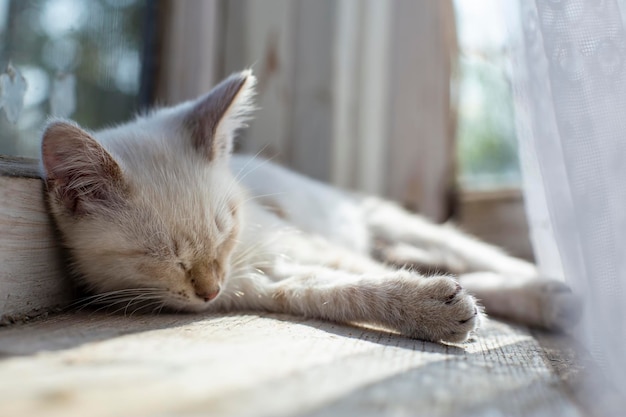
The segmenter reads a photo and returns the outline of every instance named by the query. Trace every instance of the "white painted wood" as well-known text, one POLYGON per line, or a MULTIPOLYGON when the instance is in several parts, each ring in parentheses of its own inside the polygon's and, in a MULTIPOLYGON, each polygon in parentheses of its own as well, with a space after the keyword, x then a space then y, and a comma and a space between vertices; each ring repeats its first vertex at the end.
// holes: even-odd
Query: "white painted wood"
POLYGON ((167 32, 163 38, 163 51, 161 58, 157 97, 161 103, 174 104, 190 99, 210 90, 219 79, 218 68, 221 24, 220 13, 221 3, 217 0, 191 0, 179 1, 169 0, 164 4, 167 11, 165 27, 167 32))
POLYGON ((332 67, 334 2, 329 1, 313 2, 274 0, 261 2, 246 0, 226 3, 225 55, 224 74, 251 66, 258 78, 257 99, 258 108, 248 129, 241 134, 240 148, 243 152, 268 156, 315 177, 327 179, 330 175, 332 134, 332 67))
POLYGON ((227 22, 225 32, 225 54, 224 75, 251 66, 258 80, 256 102, 258 108, 249 126, 241 135, 240 146, 242 152, 254 154, 259 152, 264 156, 274 158, 279 161, 287 162, 293 113, 294 30, 297 2, 280 0, 268 0, 262 1, 247 0, 227 3, 227 22))
POLYGON ((461 346, 449 346, 427 343, 381 332, 276 315, 206 316, 189 315, 135 316, 126 317, 97 313, 82 312, 57 316, 47 320, 0 330, 0 415, 7 417, 36 416, 40 417, 177 416, 388 416, 411 415, 436 416, 556 416, 571 417, 583 415, 561 379, 550 366, 550 362, 563 363, 557 349, 551 349, 549 357, 526 329, 488 321, 475 341, 461 346))
POLYGON ((332 171, 331 175, 332 183, 344 188, 356 188, 356 160, 354 156, 359 144, 359 99, 360 60, 362 43, 362 28, 363 2, 359 0, 345 0, 338 3, 335 20, 336 30, 336 39, 334 43, 334 76, 332 81, 333 95, 333 126, 332 171))
POLYGON ((339 3, 336 35, 333 130, 333 180, 338 185, 390 197, 410 207, 419 209, 429 218, 442 221, 447 215, 448 195, 454 182, 454 112, 451 108, 450 81, 452 70, 452 57, 455 51, 454 21, 451 2, 409 2, 348 1, 339 3))
POLYGON ((391 42, 391 68, 389 73, 390 99, 386 104, 390 113, 390 124, 387 160, 388 174, 385 195, 404 204, 435 221, 442 221, 447 213, 447 195, 454 182, 454 138, 451 131, 450 116, 450 90, 452 49, 449 31, 454 19, 449 1, 428 1, 398 0, 394 3, 391 42))
POLYGON ((362 28, 362 53, 360 65, 361 71, 358 100, 359 105, 358 130, 360 140, 355 153, 358 157, 357 188, 370 194, 381 195, 385 192, 384 188, 387 178, 386 153, 388 144, 387 139, 389 127, 388 114, 386 110, 386 105, 390 100, 388 89, 390 36, 392 2, 373 0, 368 0, 361 3, 364 8, 362 28))
POLYGON ((384 194, 387 172, 386 160, 389 117, 386 104, 389 100, 388 83, 391 13, 393 3, 374 1, 348 1, 339 2, 336 21, 335 64, 333 90, 334 107, 333 118, 333 183, 342 187, 356 189, 373 194, 384 194))
POLYGON ((335 19, 338 2, 331 0, 318 0, 314 1, 298 1, 295 20, 296 27, 293 111, 289 160, 291 165, 304 174, 323 181, 330 181, 332 169, 333 98, 334 56, 334 43, 336 30, 335 19))
POLYGON ((41 179, 0 176, 0 323, 44 313, 54 307, 66 304, 72 295, 71 288, 60 261, 58 241, 55 237, 44 204, 41 179))

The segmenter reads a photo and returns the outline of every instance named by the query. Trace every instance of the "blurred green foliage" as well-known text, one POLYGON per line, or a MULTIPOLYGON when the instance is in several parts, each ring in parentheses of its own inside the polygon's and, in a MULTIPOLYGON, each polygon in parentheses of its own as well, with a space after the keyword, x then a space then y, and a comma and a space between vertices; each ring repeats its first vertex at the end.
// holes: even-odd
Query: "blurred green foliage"
POLYGON ((477 56, 462 56, 460 63, 461 75, 459 101, 459 121, 457 135, 457 145, 460 179, 463 187, 472 189, 519 186, 520 176, 513 109, 513 101, 510 81, 506 71, 506 56, 500 52, 477 56))
POLYGON ((4 70, 10 61, 26 78, 28 83, 24 109, 16 126, 10 123, 0 113, 0 153, 36 157, 38 153, 39 137, 42 128, 50 114, 49 98, 56 79, 72 73, 76 79, 75 93, 76 106, 71 118, 88 127, 95 128, 122 121, 136 112, 141 64, 140 59, 143 45, 142 32, 145 4, 145 0, 0 0, 0 70, 4 70))

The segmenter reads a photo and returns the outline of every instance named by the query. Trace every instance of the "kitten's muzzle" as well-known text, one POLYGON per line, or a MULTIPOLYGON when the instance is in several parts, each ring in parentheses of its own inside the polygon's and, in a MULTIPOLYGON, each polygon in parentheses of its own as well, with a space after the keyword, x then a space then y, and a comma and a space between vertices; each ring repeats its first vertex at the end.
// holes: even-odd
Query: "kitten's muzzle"
POLYGON ((196 289, 195 294, 198 297, 206 302, 208 302, 214 299, 219 295, 220 289, 221 289, 219 285, 212 289, 202 290, 200 290, 196 289))
POLYGON ((199 263, 193 266, 191 273, 191 283, 194 292, 197 297, 205 302, 208 302, 214 299, 219 295, 221 288, 221 284, 224 280, 224 275, 222 271, 215 268, 214 263, 203 264, 199 263))

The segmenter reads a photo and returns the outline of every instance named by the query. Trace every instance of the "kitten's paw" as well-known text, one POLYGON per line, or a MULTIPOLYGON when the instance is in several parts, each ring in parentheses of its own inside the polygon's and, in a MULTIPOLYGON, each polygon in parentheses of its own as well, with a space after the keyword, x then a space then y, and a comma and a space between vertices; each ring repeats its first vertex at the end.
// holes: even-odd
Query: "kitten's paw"
POLYGON ((565 283, 556 280, 537 277, 517 277, 488 272, 478 272, 460 276, 460 281, 470 292, 480 299, 482 304, 486 307, 488 314, 527 325, 544 328, 550 330, 565 330, 570 328, 578 322, 581 316, 583 303, 581 297, 575 295, 565 283))
POLYGON ((466 341, 479 326, 483 314, 481 307, 477 304, 476 300, 463 289, 460 284, 451 278, 442 276, 427 278, 418 278, 413 280, 414 288, 409 292, 411 296, 411 306, 407 310, 407 320, 402 327, 401 331, 409 336, 426 340, 459 343, 466 341))
POLYGON ((559 281, 545 279, 547 280, 537 280, 529 285, 529 291, 533 291, 540 300, 541 312, 541 326, 549 330, 560 331, 569 329, 579 322, 582 313, 583 301, 578 295, 574 294, 570 288, 564 283, 559 281))

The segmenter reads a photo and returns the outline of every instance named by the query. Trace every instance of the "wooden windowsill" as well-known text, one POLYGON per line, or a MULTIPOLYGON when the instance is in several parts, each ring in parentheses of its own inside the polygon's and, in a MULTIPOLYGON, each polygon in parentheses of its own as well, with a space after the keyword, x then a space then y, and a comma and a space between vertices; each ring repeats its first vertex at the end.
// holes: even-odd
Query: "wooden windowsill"
POLYGON ((480 190, 461 190, 460 197, 461 202, 478 202, 493 201, 497 202, 504 201, 519 201, 523 200, 523 194, 521 188, 496 188, 498 189, 480 190))
POLYGON ((534 257, 529 236, 529 230, 525 211, 522 191, 516 187, 503 189, 472 191, 461 191, 459 201, 459 216, 456 222, 463 230, 504 249, 512 255, 529 260, 534 257))
POLYGON ((68 303, 72 295, 71 285, 65 273, 61 259, 59 242, 45 206, 43 188, 43 184, 39 175, 38 161, 33 159, 0 156, 0 325, 46 313, 54 308, 68 303))
POLYGON ((0 176, 11 177, 17 177, 38 179, 40 178, 39 163, 37 159, 18 157, 0 155, 0 176))
POLYGON ((228 416, 380 416, 413 415, 436 416, 551 415, 578 417, 588 415, 573 388, 586 381, 568 340, 561 335, 546 348, 541 345, 541 337, 525 328, 487 319, 475 339, 463 345, 444 345, 424 342, 381 331, 275 314, 187 315, 126 315, 84 311, 59 314, 46 320, 0 329, 0 353, 0 416, 134 416, 157 415, 198 416, 205 415, 228 416))

